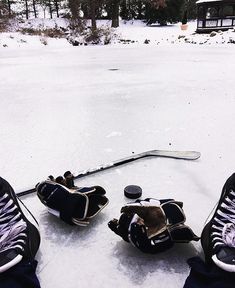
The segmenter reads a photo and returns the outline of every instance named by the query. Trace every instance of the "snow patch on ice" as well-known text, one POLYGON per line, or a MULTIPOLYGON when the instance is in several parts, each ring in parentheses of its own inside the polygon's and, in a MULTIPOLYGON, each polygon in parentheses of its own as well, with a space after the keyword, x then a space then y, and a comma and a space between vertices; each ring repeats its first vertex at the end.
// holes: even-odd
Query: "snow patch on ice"
POLYGON ((106 136, 108 138, 113 137, 122 136, 122 133, 117 131, 114 131, 112 132, 106 136))

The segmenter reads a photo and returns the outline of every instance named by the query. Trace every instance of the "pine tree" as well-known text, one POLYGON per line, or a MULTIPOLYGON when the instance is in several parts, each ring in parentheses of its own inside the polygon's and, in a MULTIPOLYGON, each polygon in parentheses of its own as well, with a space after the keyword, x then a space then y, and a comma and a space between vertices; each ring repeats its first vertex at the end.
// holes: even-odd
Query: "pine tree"
POLYGON ((161 25, 167 25, 168 21, 170 23, 175 23, 180 21, 182 16, 182 8, 184 4, 185 0, 176 0, 156 1, 147 0, 146 7, 146 19, 148 24, 151 24, 157 22, 161 25))
POLYGON ((76 19, 79 18, 79 10, 81 2, 80 0, 68 0, 68 6, 70 10, 72 18, 72 19, 76 19))
POLYGON ((196 4, 197 0, 187 0, 187 7, 188 15, 188 19, 196 19, 197 17, 197 6, 196 4))
POLYGON ((8 16, 11 16, 12 12, 11 7, 12 1, 10 0, 4 0, 0 1, 0 18, 1 18, 7 15, 8 13, 8 16))

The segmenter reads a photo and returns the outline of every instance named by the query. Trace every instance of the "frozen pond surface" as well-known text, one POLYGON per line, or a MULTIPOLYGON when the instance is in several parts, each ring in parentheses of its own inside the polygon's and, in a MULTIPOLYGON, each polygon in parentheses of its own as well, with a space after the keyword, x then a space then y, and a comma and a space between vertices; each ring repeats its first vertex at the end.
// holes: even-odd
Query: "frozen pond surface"
POLYGON ((80 186, 101 185, 106 189, 110 203, 92 222, 89 227, 70 227, 48 213, 34 194, 22 198, 40 223, 42 242, 37 256, 38 264, 38 275, 43 288, 66 288, 151 287, 163 288, 167 287, 182 288, 189 271, 186 261, 189 257, 202 253, 200 243, 178 244, 168 251, 157 255, 146 255, 138 251, 113 233, 107 226, 108 221, 120 215, 120 208, 126 203, 130 201, 123 196, 123 188, 129 184, 137 184, 143 188, 143 197, 166 198, 170 197, 183 201, 188 224, 199 236, 205 220, 218 199, 224 182, 234 171, 234 150, 235 132, 233 128, 235 105, 234 85, 235 65, 233 60, 235 56, 234 47, 218 46, 146 46, 142 45, 124 46, 113 45, 102 47, 50 47, 26 49, 7 49, 0 52, 0 94, 1 100, 0 129, 1 146, 0 153, 1 162, 0 169, 1 176, 8 180, 17 191, 30 187, 50 174, 59 175, 68 170, 75 172, 90 168, 137 153, 153 149, 174 150, 193 150, 200 151, 202 155, 198 161, 189 161, 155 158, 141 160, 79 180, 76 184, 80 186))

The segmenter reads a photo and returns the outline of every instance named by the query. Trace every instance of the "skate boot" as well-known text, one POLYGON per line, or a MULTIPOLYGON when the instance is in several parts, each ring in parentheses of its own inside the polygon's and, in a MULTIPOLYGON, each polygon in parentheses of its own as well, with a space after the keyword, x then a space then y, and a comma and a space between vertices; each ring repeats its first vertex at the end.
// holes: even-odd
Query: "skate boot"
POLYGON ((206 263, 214 262, 217 266, 226 271, 231 272, 235 272, 235 174, 233 174, 226 182, 222 190, 221 196, 217 206, 213 215, 209 222, 205 226, 202 232, 201 239, 202 247, 204 251, 206 263))
POLYGON ((0 273, 7 270, 18 263, 23 259, 30 261, 33 260, 38 250, 40 243, 40 236, 38 228, 38 224, 34 217, 24 205, 17 197, 13 189, 7 181, 0 177, 0 273))

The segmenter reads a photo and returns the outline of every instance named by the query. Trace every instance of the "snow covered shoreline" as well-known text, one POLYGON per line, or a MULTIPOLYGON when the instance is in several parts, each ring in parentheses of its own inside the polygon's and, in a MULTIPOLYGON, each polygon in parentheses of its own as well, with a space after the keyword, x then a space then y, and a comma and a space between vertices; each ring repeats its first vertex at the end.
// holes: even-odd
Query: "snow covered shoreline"
MULTIPOLYGON (((187 44, 206 45, 235 44, 235 29, 230 29, 227 31, 223 31, 213 32, 209 34, 199 34, 195 33, 196 27, 196 21, 189 22, 189 27, 187 31, 180 31, 180 24, 169 25, 165 27, 158 26, 156 25, 148 26, 144 23, 140 21, 122 21, 119 28, 114 29, 109 28, 111 37, 110 44, 117 45, 137 45, 141 44, 146 45, 180 45, 187 44)), ((62 19, 53 20, 47 19, 33 19, 23 23, 18 27, 13 27, 11 32, 0 33, 0 48, 15 48, 13 47, 23 48, 41 46, 71 46, 72 44, 68 42, 66 38, 51 38, 44 35, 36 36, 32 36, 14 31, 21 27, 21 28, 36 29, 44 29, 56 27, 66 27, 66 22, 62 19)), ((105 28, 110 27, 110 21, 99 21, 98 23, 99 27, 105 28)), ((103 41, 101 38, 101 46, 103 41)), ((82 46, 83 41, 80 41, 82 46)))

